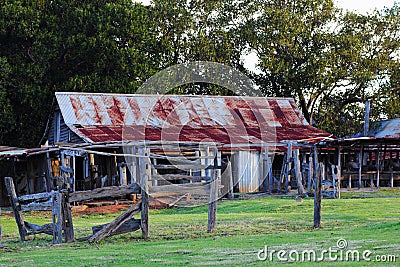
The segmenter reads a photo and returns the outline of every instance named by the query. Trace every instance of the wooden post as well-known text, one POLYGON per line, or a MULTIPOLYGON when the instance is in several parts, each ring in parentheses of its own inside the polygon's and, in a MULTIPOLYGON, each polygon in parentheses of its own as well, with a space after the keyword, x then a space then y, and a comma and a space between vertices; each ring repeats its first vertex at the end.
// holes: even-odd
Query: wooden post
POLYGON ((301 167, 300 162, 299 149, 295 149, 294 151, 293 149, 293 159, 294 163, 295 175, 297 185, 298 195, 303 195, 305 194, 305 190, 302 183, 301 167))
POLYGON ((341 174, 342 176, 341 169, 342 167, 341 162, 341 152, 342 150, 340 145, 338 148, 338 155, 337 172, 337 180, 338 178, 337 185, 337 198, 340 199, 341 197, 341 174))
POLYGON ((359 161, 358 178, 358 188, 360 189, 362 186, 362 173, 363 157, 363 145, 361 145, 359 155, 359 161))
POLYGON ((128 184, 127 179, 127 167, 126 163, 120 163, 119 166, 119 174, 120 178, 119 185, 126 185, 128 184))
POLYGON ((376 178, 376 187, 379 188, 380 176, 380 151, 378 146, 378 150, 376 154, 376 171, 377 169, 376 178))
POLYGON ((215 230, 216 222, 217 205, 218 195, 218 184, 221 178, 221 153, 215 147, 214 152, 214 167, 212 179, 210 185, 210 195, 209 199, 208 216, 208 232, 210 233, 214 231, 215 230))
POLYGON ((74 241, 74 231, 72 217, 71 209, 70 204, 68 198, 68 192, 61 194, 62 200, 61 198, 62 216, 62 227, 64 231, 65 238, 65 242, 69 243, 74 241))
POLYGON ((62 217, 62 195, 60 192, 56 191, 52 193, 52 203, 53 207, 52 208, 52 213, 53 233, 53 244, 61 244, 62 242, 62 226, 63 222, 62 217))
POLYGON ((149 148, 140 147, 138 150, 139 158, 139 169, 141 192, 142 203, 141 214, 141 223, 142 235, 144 238, 148 238, 149 234, 148 218, 149 208, 148 201, 149 203, 149 198, 148 194, 149 190, 149 186, 148 182, 151 178, 151 171, 150 152, 149 148))
POLYGON ((349 174, 348 185, 348 189, 351 189, 352 187, 352 176, 353 175, 349 174))
POLYGON ((364 123, 364 127, 363 136, 369 136, 370 117, 370 100, 367 100, 365 106, 365 112, 364 123))
POLYGON ((269 162, 268 150, 268 146, 267 145, 264 149, 263 166, 263 171, 264 179, 262 183, 263 187, 262 185, 263 192, 268 192, 269 180, 273 178, 271 176, 270 178, 269 171, 270 167, 269 162))
POLYGON ((308 174, 307 191, 310 192, 311 192, 312 187, 313 188, 312 184, 312 180, 314 173, 314 163, 313 159, 312 152, 310 152, 309 159, 309 169, 308 174))
POLYGON ((54 189, 53 179, 53 175, 52 170, 51 161, 49 153, 47 151, 46 156, 46 177, 46 183, 47 185, 46 192, 49 192, 54 189))
POLYGON ((304 190, 305 190, 304 186, 305 186, 307 182, 306 175, 306 168, 307 170, 306 165, 307 165, 306 158, 306 154, 304 153, 302 154, 300 154, 301 162, 300 167, 301 165, 301 179, 303 186, 304 190))
POLYGON ((27 238, 27 230, 24 223, 24 218, 21 210, 21 206, 18 199, 12 177, 5 177, 5 183, 10 201, 16 221, 21 240, 26 242, 27 238))
POLYGON ((230 160, 229 159, 226 170, 224 170, 229 172, 229 199, 234 199, 234 192, 233 187, 234 187, 232 171, 232 165, 230 160))
POLYGON ((76 156, 74 155, 70 157, 72 157, 72 163, 70 160, 70 167, 72 167, 73 174, 72 175, 73 180, 72 181, 72 190, 73 192, 76 191, 76 177, 77 179, 76 174, 76 156))
POLYGON ((285 176, 285 189, 287 193, 289 190, 290 175, 291 167, 291 163, 292 157, 291 159, 292 151, 292 143, 289 142, 288 144, 286 161, 285 176))
POLYGON ((287 159, 287 153, 284 153, 284 154, 281 170, 280 174, 279 181, 278 191, 280 192, 282 191, 281 184, 283 184, 285 181, 284 180, 286 176, 285 177, 286 172, 286 168, 287 164, 286 165, 287 159))
MULTIPOLYGON (((153 178, 154 178, 154 175, 155 177, 158 173, 156 168, 151 168, 151 173, 153 178)), ((155 158, 151 159, 152 163, 151 167, 152 166, 156 166, 157 164, 157 160, 158 159, 155 158)), ((157 186, 158 184, 158 180, 155 179, 152 179, 152 186, 157 186)))
POLYGON ((124 151, 126 151, 125 154, 126 152, 125 158, 128 170, 125 171, 129 171, 131 179, 130 183, 139 183, 140 181, 141 180, 137 180, 138 166, 138 158, 133 155, 136 155, 136 146, 127 146, 124 151))
POLYGON ((318 154, 316 145, 315 147, 314 145, 314 179, 315 183, 314 204, 314 228, 319 228, 321 224, 321 208, 322 188, 322 177, 321 172, 322 168, 322 164, 319 164, 317 154, 318 154))
POLYGON ((392 153, 390 153, 390 157, 391 157, 389 166, 390 178, 390 187, 394 187, 394 179, 393 170, 392 157, 392 153))

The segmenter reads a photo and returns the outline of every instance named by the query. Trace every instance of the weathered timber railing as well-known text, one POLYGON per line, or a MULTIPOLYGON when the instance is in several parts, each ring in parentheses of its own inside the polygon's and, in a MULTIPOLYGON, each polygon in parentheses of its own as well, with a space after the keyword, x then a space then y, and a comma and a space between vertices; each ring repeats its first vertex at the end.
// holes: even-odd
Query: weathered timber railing
MULTIPOLYGON (((175 206, 178 202, 188 202, 196 196, 199 200, 208 199, 208 232, 214 232, 216 225, 217 203, 221 186, 221 153, 215 146, 212 157, 207 146, 206 156, 197 156, 198 161, 190 161, 177 157, 178 165, 162 165, 153 160, 162 156, 150 153, 150 148, 140 146, 131 150, 134 152, 128 156, 134 159, 130 164, 133 166, 131 175, 135 182, 128 185, 113 186, 98 188, 92 190, 71 192, 66 185, 66 177, 61 176, 58 182, 58 187, 63 189, 17 197, 12 177, 6 177, 5 181, 21 239, 25 241, 29 235, 44 233, 53 236, 53 243, 62 243, 64 237, 66 242, 71 242, 75 239, 70 203, 77 203, 109 197, 120 197, 130 194, 141 194, 141 201, 129 208, 109 223, 92 227, 92 235, 77 240, 87 240, 91 243, 99 241, 109 236, 135 231, 141 229, 143 238, 149 238, 149 200, 154 199, 156 195, 173 195, 177 198, 169 204, 169 207, 175 206), (52 222, 44 225, 37 225, 24 221, 23 211, 47 210, 52 212, 52 222), (167 174, 161 175, 156 172, 157 168, 168 169, 180 168, 186 170, 195 170, 202 176, 195 176, 180 174, 167 174), (157 184, 156 180, 187 180, 186 184, 157 184), (134 219, 133 216, 140 212, 140 219, 134 219)), ((233 180, 230 185, 233 187, 233 180)))
POLYGON ((66 242, 72 242, 74 239, 74 235, 71 211, 67 198, 64 192, 54 191, 22 196, 18 197, 16 193, 14 183, 12 177, 5 177, 5 182, 8 193, 18 228, 21 240, 26 241, 28 236, 31 235, 43 233, 48 234, 53 236, 53 244, 62 243, 62 239, 64 235, 66 242), (37 211, 40 210, 52 210, 52 223, 43 225, 42 226, 30 223, 25 220, 22 212, 27 211, 37 211))

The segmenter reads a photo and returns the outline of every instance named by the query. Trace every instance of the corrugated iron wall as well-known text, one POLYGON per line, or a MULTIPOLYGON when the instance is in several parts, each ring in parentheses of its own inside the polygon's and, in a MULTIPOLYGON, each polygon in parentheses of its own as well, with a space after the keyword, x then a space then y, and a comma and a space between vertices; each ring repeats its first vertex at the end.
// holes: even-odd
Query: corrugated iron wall
POLYGON ((259 191, 259 188, 262 182, 262 159, 260 151, 237 151, 232 157, 232 166, 234 183, 238 185, 240 193, 257 192, 259 191))

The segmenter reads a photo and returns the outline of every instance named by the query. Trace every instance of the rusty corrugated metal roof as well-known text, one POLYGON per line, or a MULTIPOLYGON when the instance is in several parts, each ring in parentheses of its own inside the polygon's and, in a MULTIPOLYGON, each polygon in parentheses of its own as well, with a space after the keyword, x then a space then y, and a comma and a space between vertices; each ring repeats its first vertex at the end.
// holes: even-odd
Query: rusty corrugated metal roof
POLYGON ((205 141, 229 144, 272 142, 286 140, 298 140, 312 138, 327 137, 331 135, 309 125, 292 98, 271 98, 230 96, 178 95, 131 95, 88 93, 64 93, 56 93, 56 98, 65 122, 72 130, 88 142, 100 142, 130 140, 134 141, 151 140, 200 142, 205 141))
POLYGON ((58 150, 58 147, 49 147, 29 148, 31 149, 12 147, 4 146, 0 146, 0 159, 7 158, 17 157, 34 155, 41 154, 58 150))

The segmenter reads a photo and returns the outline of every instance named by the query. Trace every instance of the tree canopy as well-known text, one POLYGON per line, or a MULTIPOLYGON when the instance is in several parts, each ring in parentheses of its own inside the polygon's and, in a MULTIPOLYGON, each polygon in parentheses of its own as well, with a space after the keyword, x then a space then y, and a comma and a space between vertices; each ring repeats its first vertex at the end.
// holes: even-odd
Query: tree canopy
MULTIPOLYGON (((145 80, 164 68, 189 61, 214 61, 231 66, 248 75, 266 96, 294 97, 309 122, 338 136, 349 135, 358 131, 363 119, 363 103, 368 99, 372 100, 372 115, 373 119, 398 117, 400 113, 400 26, 399 5, 369 13, 365 15, 342 11, 335 6, 333 0, 299 0, 295 1, 279 0, 240 0, 236 1, 218 0, 185 1, 171 0, 153 0, 151 5, 147 6, 127 0, 39 1, 0 1, 0 143, 5 145, 24 146, 36 146, 43 134, 49 116, 55 91, 73 91, 134 93, 145 80), (245 59, 247 54, 256 54, 258 59, 253 70, 246 67, 245 59)), ((216 94, 232 94, 227 89, 206 85, 197 85, 173 89, 175 93, 216 94)))

